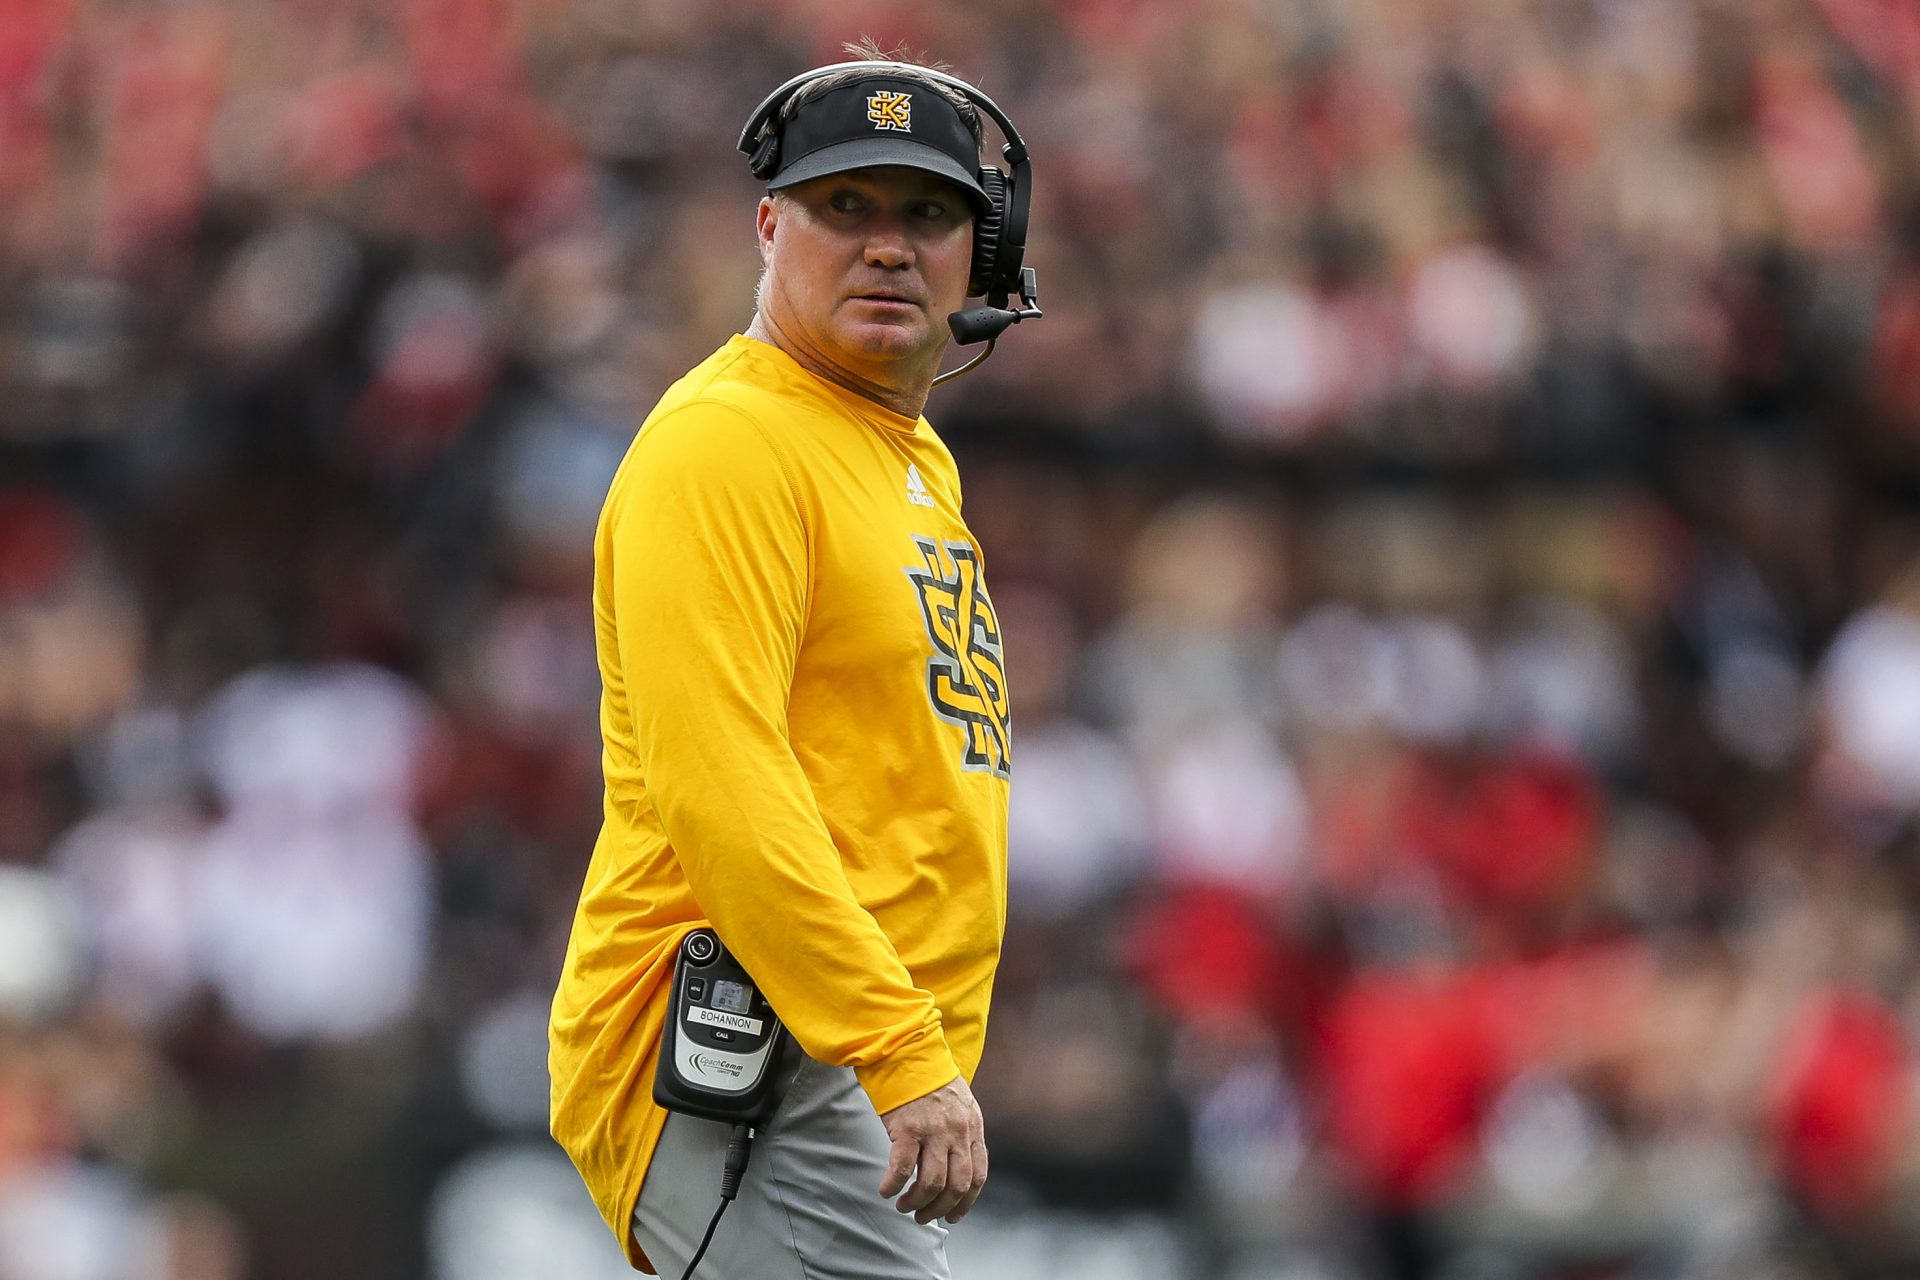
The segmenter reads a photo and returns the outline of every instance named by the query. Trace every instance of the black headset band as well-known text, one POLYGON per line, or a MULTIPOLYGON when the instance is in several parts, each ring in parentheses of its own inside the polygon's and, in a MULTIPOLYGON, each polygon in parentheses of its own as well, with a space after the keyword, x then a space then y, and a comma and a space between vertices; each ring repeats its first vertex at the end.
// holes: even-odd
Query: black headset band
POLYGON ((743 129, 737 144, 739 150, 751 155, 758 132, 768 124, 794 92, 815 79, 840 72, 859 71, 875 75, 901 74, 930 80, 961 93, 991 117, 1008 141, 1001 155, 1011 166, 1025 165, 1028 149, 1012 121, 986 94, 967 82, 949 74, 915 64, 886 61, 853 61, 818 67, 791 78, 768 95, 755 110, 743 129))

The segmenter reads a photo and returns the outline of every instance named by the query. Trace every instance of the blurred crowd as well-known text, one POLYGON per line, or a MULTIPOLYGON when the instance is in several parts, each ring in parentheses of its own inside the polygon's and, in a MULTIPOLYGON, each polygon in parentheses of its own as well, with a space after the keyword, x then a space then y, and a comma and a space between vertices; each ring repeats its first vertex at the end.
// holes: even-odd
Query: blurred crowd
POLYGON ((765 91, 863 34, 928 50, 998 98, 1032 144, 1037 188, 1031 249, 1047 313, 928 407, 957 454, 1006 633, 1016 722, 1010 930, 979 1089, 994 1144, 994 1186, 952 1243, 958 1274, 1009 1280, 1498 1280, 1897 1277, 1920 1271, 1920 15, 1910 0, 735 0, 6 0, 0 22, 0 1280, 509 1280, 618 1276, 624 1267, 546 1129, 545 1012, 600 810, 589 536, 608 477, 652 399, 750 317, 754 189, 733 136, 765 91))

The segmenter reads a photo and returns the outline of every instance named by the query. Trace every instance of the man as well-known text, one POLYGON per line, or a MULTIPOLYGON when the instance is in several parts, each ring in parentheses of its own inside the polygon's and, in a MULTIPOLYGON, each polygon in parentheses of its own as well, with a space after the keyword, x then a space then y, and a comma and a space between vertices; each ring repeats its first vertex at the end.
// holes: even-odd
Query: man
POLYGON ((969 278, 974 220, 988 199, 975 175, 982 127, 966 97, 892 62, 808 83, 776 122, 787 145, 755 221, 764 270, 753 323, 667 391, 641 428, 608 493, 596 540, 595 620, 603 687, 605 819, 587 876, 551 1021, 553 1127, 636 1266, 681 1274, 717 1201, 726 1125, 657 1109, 650 1094, 676 949, 686 932, 709 922, 753 977, 806 1055, 703 1262, 701 1275, 765 1278, 945 1277, 944 1228, 971 1209, 989 1172, 983 1120, 967 1084, 978 1062, 1004 920, 1009 723, 999 633, 950 454, 921 413, 969 278))

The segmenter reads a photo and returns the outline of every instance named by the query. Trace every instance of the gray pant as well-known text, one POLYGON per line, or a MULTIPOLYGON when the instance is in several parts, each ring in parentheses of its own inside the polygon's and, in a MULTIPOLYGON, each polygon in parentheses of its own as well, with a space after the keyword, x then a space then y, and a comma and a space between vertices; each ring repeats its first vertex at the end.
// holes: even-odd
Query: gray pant
MULTIPOLYGON (((890 1148, 885 1131, 851 1069, 829 1067, 799 1054, 799 1068, 773 1121, 759 1132, 737 1199, 727 1209, 693 1280, 951 1280, 945 1253, 946 1227, 938 1221, 922 1225, 878 1195, 890 1148)), ((633 1234, 664 1280, 679 1280, 719 1202, 720 1178, 730 1125, 671 1113, 635 1206, 633 1234)))

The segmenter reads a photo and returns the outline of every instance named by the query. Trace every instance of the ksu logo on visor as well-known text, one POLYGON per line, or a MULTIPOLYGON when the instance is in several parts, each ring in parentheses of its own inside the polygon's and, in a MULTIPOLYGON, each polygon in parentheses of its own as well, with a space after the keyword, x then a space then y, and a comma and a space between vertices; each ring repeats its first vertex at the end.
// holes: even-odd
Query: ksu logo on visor
POLYGON ((867 118, 873 122, 876 130, 892 130, 911 133, 911 95, 906 92, 878 91, 867 99, 867 118))

